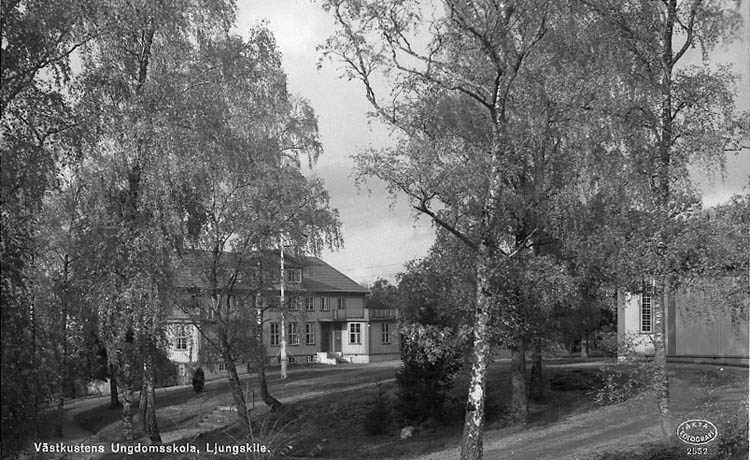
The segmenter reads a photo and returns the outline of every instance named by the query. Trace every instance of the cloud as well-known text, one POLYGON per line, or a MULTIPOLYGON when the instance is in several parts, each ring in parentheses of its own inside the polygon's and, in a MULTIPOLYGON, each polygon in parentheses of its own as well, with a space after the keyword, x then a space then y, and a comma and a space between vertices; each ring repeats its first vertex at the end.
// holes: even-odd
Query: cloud
POLYGON ((693 179, 702 194, 703 207, 711 207, 726 202, 735 194, 750 193, 750 149, 745 149, 738 153, 728 155, 725 170, 719 173, 710 174, 703 170, 695 170, 693 173, 693 179))
POLYGON ((407 222, 395 215, 390 218, 373 219, 368 225, 352 228, 344 226, 345 247, 342 251, 336 252, 325 251, 322 258, 354 280, 363 284, 371 284, 376 278, 384 278, 394 281, 396 274, 404 271, 404 264, 412 259, 425 257, 434 240, 434 231, 425 219, 407 222))
MULTIPOLYGON (((332 18, 316 3, 305 0, 245 0, 239 3, 237 32, 243 33, 266 18, 284 58, 283 64, 288 77, 290 91, 299 94, 310 102, 319 119, 320 136, 325 151, 314 170, 305 172, 324 178, 331 197, 331 204, 340 210, 346 249, 335 253, 325 252, 323 258, 358 282, 371 282, 378 277, 393 278, 408 260, 425 255, 434 240, 434 230, 425 217, 415 223, 413 214, 404 198, 391 202, 381 182, 373 181, 368 185, 372 192, 358 191, 354 183, 352 171, 354 163, 350 157, 368 146, 385 146, 392 143, 387 129, 372 123, 366 114, 372 109, 366 99, 361 84, 340 78, 340 69, 336 63, 326 63, 320 71, 316 68, 321 55, 315 49, 334 31, 332 18)), ((738 85, 737 105, 740 110, 747 110, 750 105, 750 86, 747 81, 750 59, 747 48, 750 37, 748 0, 743 0, 744 25, 738 41, 726 47, 717 49, 711 60, 718 62, 734 62, 734 68, 742 77, 738 85)), ((729 158, 725 181, 701 178, 700 186, 704 193, 704 203, 708 206, 724 201, 747 185, 750 168, 750 154, 746 151, 736 158, 729 158)), ((701 56, 694 54, 690 63, 698 64, 701 56)))
POLYGON ((323 11, 320 6, 308 1, 300 0, 243 0, 240 5, 236 29, 239 33, 243 33, 262 21, 267 21, 269 29, 273 32, 278 46, 285 58, 294 59, 301 57, 312 57, 315 52, 315 48, 326 34, 332 30, 333 19, 323 11))

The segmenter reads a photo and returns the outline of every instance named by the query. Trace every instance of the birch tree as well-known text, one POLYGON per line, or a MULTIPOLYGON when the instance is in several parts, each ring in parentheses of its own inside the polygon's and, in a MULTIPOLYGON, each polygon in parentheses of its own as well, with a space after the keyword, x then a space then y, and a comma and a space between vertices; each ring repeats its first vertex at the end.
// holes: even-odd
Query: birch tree
POLYGON ((670 269, 668 259, 676 242, 674 229, 678 219, 695 206, 696 198, 691 188, 689 166, 698 164, 721 169, 727 152, 740 149, 743 138, 747 139, 749 117, 739 115, 735 110, 733 85, 736 78, 729 67, 710 64, 711 52, 722 42, 734 38, 740 21, 735 2, 692 0, 688 1, 669 0, 660 2, 583 2, 618 39, 612 42, 614 52, 607 61, 615 70, 611 116, 622 134, 622 149, 631 165, 633 190, 631 194, 635 206, 649 213, 651 223, 638 230, 645 245, 635 249, 642 273, 633 275, 655 280, 654 332, 655 368, 654 384, 665 438, 672 433, 669 405, 669 387, 667 370, 665 320, 666 302, 678 284, 676 273, 670 269))
POLYGON ((178 195, 184 209, 183 246, 197 251, 190 256, 205 267, 200 273, 206 286, 196 286, 208 299, 209 322, 197 312, 186 311, 201 332, 204 342, 224 361, 240 421, 250 430, 245 399, 235 365, 241 359, 256 362, 262 399, 275 410, 281 403, 269 394, 265 378, 265 354, 262 335, 263 312, 270 307, 279 308, 278 299, 268 300, 266 293, 279 287, 268 278, 269 269, 276 272, 279 254, 273 250, 281 235, 308 251, 319 252, 323 245, 336 246, 339 241, 339 224, 336 211, 329 207, 327 194, 320 180, 303 176, 300 170, 303 159, 312 165, 321 151, 314 112, 305 101, 288 92, 279 54, 272 34, 262 26, 251 30, 248 41, 231 35, 204 44, 196 61, 182 78, 184 96, 173 116, 183 166, 177 181, 182 184, 178 195))
POLYGON ((94 246, 108 252, 90 257, 94 274, 104 292, 99 299, 102 335, 107 341, 108 357, 118 369, 118 375, 123 383, 123 437, 130 442, 133 438, 133 391, 142 382, 135 382, 136 366, 143 366, 147 408, 148 429, 152 441, 158 442, 160 438, 156 424, 153 388, 154 370, 149 361, 163 329, 164 305, 168 297, 171 260, 170 235, 173 215, 163 189, 169 185, 171 143, 165 134, 167 114, 170 108, 169 75, 184 64, 194 43, 207 34, 226 29, 233 19, 233 5, 222 1, 202 3, 176 1, 156 4, 151 2, 112 2, 94 9, 90 15, 90 24, 96 31, 96 39, 87 43, 81 52, 82 70, 78 84, 79 91, 78 115, 87 127, 83 140, 91 194, 91 217, 98 219, 92 222, 88 234, 94 246), (144 361, 135 360, 145 352, 144 361))
POLYGON ((38 321, 42 328, 40 336, 42 347, 48 351, 46 358, 54 365, 52 390, 57 401, 55 436, 63 437, 65 395, 76 391, 71 391, 74 379, 88 377, 91 370, 85 366, 95 360, 93 343, 96 324, 89 305, 85 300, 87 283, 82 273, 80 259, 81 207, 82 191, 74 169, 65 174, 60 174, 55 189, 47 191, 35 230, 36 250, 34 293, 38 314, 38 321))
POLYGON ((343 76, 363 82, 366 96, 380 119, 396 129, 397 147, 364 153, 357 158, 359 173, 384 179, 392 192, 407 195, 414 209, 457 238, 475 256, 476 292, 472 315, 473 343, 470 389, 467 400, 461 459, 481 459, 485 385, 490 345, 490 328, 493 311, 507 324, 512 338, 507 344, 512 349, 514 376, 514 416, 521 423, 526 419, 527 394, 524 358, 526 349, 520 324, 513 319, 520 306, 518 298, 497 288, 512 285, 506 277, 526 259, 535 257, 535 247, 545 243, 545 208, 571 164, 564 161, 563 107, 579 108, 585 104, 577 99, 580 91, 552 91, 550 85, 534 85, 532 76, 541 77, 535 70, 549 71, 548 63, 554 61, 554 53, 543 51, 550 33, 565 41, 566 16, 549 2, 469 2, 447 1, 426 5, 416 2, 329 1, 324 4, 339 23, 339 35, 330 38, 322 48, 327 55, 343 66, 343 76), (525 110, 530 101, 536 107, 547 105, 548 111, 525 110))
POLYGON ((0 99, 0 151, 2 155, 0 255, 2 262, 0 281, 2 360, 2 452, 12 455, 35 430, 37 418, 47 394, 40 371, 46 367, 39 358, 33 279, 37 245, 34 229, 39 220, 43 197, 54 185, 53 180, 61 164, 75 159, 65 147, 65 133, 71 126, 70 106, 66 94, 71 72, 69 56, 91 37, 82 26, 86 2, 72 1, 3 1, 0 20, 2 44, 0 99))

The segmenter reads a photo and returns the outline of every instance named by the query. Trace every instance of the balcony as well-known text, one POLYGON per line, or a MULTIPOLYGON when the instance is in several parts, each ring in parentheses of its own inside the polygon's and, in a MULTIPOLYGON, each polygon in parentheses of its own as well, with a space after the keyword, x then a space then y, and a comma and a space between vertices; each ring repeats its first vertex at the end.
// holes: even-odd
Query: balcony
POLYGON ((358 320, 362 321, 371 320, 392 320, 394 321, 398 319, 398 310, 392 309, 379 309, 355 308, 347 306, 346 308, 340 309, 332 309, 328 312, 322 312, 319 319, 323 321, 333 321, 358 320))
POLYGON ((363 308, 359 308, 347 307, 343 309, 333 309, 332 311, 334 320, 357 319, 366 319, 366 310, 363 308))
POLYGON ((365 309, 368 313, 368 318, 372 320, 394 320, 398 319, 398 310, 394 309, 365 309))

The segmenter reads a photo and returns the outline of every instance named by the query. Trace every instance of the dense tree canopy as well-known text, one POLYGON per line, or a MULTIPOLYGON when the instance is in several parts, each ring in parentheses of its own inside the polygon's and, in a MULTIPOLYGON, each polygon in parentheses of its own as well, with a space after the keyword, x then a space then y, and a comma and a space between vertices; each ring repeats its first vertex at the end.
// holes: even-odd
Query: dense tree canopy
MULTIPOLYGON (((245 39, 227 33, 234 23, 235 4, 230 1, 94 2, 3 2, 2 21, 2 149, 3 453, 20 448, 46 398, 56 393, 62 414, 66 385, 93 374, 103 346, 110 363, 110 378, 119 385, 123 398, 123 437, 130 441, 138 434, 133 422, 133 391, 140 389, 143 428, 155 443, 160 439, 155 413, 156 363, 163 358, 168 332, 165 321, 176 301, 175 270, 185 249, 207 250, 218 258, 226 251, 247 254, 273 248, 282 236, 303 251, 315 252, 340 245, 339 223, 322 181, 302 175, 301 164, 312 165, 321 153, 315 114, 309 104, 289 91, 273 35, 263 27, 253 28, 245 39), (36 382, 24 391, 20 381, 36 382)), ((227 304, 228 292, 220 292, 215 309, 227 304)), ((231 353, 252 354, 243 349, 231 353)))
MULTIPOLYGON (((722 2, 557 2, 535 1, 518 2, 450 1, 428 3, 409 1, 385 2, 333 0, 324 3, 337 21, 340 31, 323 46, 327 55, 345 65, 344 76, 360 80, 378 117, 395 128, 399 141, 396 147, 366 152, 358 156, 359 172, 385 180, 392 192, 405 194, 417 212, 427 215, 473 253, 477 286, 473 311, 473 363, 461 458, 481 458, 483 401, 492 316, 494 310, 510 330, 508 344, 514 352, 514 413, 518 420, 525 420, 525 332, 532 323, 542 324, 544 299, 527 297, 537 279, 549 279, 543 272, 567 274, 552 258, 566 254, 558 245, 577 240, 570 232, 569 213, 579 225, 597 228, 600 238, 609 231, 637 254, 654 253, 650 258, 634 257, 643 269, 637 276, 664 276, 659 251, 670 246, 666 223, 685 208, 683 197, 688 195, 687 165, 697 156, 716 158, 731 144, 738 122, 732 106, 731 75, 724 70, 676 66, 688 49, 699 44, 707 51, 735 29, 737 14, 722 2), (627 215, 641 217, 630 235, 619 230, 627 215), (593 219, 593 212, 603 212, 604 222, 593 219)), ((624 253, 609 249, 603 255, 617 255, 603 263, 609 264, 624 253)), ((570 283, 550 283, 550 294, 570 283)), ((656 387, 665 391, 665 373, 656 387)), ((664 337, 657 326, 656 343, 664 337)), ((596 254, 582 258, 594 263, 596 254)))
POLYGON ((46 397, 45 374, 40 358, 37 341, 36 308, 33 301, 35 252, 34 228, 39 220, 44 194, 52 184, 59 164, 73 160, 72 150, 64 148, 73 121, 64 88, 70 77, 70 55, 91 37, 81 25, 81 13, 89 7, 85 1, 37 2, 3 1, 1 14, 2 52, 2 84, 0 90, 0 111, 2 130, 0 149, 2 155, 1 186, 2 213, 0 247, 0 259, 2 263, 0 303, 2 307, 2 426, 3 450, 11 453, 20 447, 25 437, 19 434, 34 432, 38 415, 46 397))
MULTIPOLYGON (((360 81, 376 116, 394 129, 391 146, 362 152, 355 157, 359 176, 383 179, 392 193, 406 195, 415 212, 429 217, 437 229, 437 242, 425 259, 409 263, 396 288, 378 280, 369 301, 370 308, 400 308, 409 368, 400 378, 441 396, 465 358, 470 365, 461 458, 481 459, 486 371, 493 345, 502 344, 513 352, 513 420, 526 421, 529 388, 525 360, 531 350, 538 380, 544 341, 561 334, 564 318, 582 317, 579 326, 597 323, 598 302, 618 288, 641 285, 648 278, 665 295, 693 276, 737 280, 747 274, 747 195, 706 213, 691 182, 691 167, 722 169, 725 152, 741 149, 750 132, 749 117, 734 108, 734 73, 708 59, 715 46, 736 36, 740 19, 732 0, 609 1, 325 0, 322 6, 334 16, 339 30, 321 47, 325 55, 344 64, 343 76, 360 81), (436 379, 422 379, 419 373, 435 371, 436 379)), ((112 380, 122 391, 124 439, 135 439, 133 392, 141 389, 143 430, 159 443, 155 396, 157 361, 163 358, 168 334, 166 318, 181 300, 176 288, 202 289, 218 326, 205 337, 228 364, 244 356, 262 360, 263 311, 277 304, 260 293, 279 289, 260 274, 280 244, 308 254, 341 245, 340 222, 322 181, 301 172, 322 153, 314 109, 290 91, 275 38, 265 26, 252 27, 245 39, 232 34, 236 4, 230 0, 7 1, 2 2, 1 174, 2 434, 4 455, 22 448, 44 406, 55 397, 60 417, 72 382, 95 374, 104 348, 112 380), (199 286, 176 286, 175 272, 186 253, 202 254, 207 282, 199 286), (247 298, 231 300, 240 282, 247 298)), ((654 319, 657 370, 654 381, 665 432, 670 431, 663 302, 655 302, 654 319)), ((747 283, 737 283, 732 308, 746 315, 747 283)), ((227 372, 238 408, 246 404, 232 363, 227 372)), ((420 399, 404 391, 402 401, 420 399)), ((205 311, 191 317, 198 326, 205 311)), ((245 410, 239 417, 250 430, 245 410)))

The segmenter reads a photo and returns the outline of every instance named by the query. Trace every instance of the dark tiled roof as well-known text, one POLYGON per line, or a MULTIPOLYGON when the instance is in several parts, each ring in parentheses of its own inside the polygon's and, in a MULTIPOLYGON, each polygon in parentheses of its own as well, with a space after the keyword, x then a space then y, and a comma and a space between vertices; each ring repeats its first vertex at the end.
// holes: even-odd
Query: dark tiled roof
POLYGON ((305 291, 313 292, 350 293, 367 294, 369 291, 333 267, 317 257, 303 257, 301 261, 303 268, 303 279, 302 284, 305 291))
MULTIPOLYGON (((211 253, 207 251, 193 250, 187 250, 183 252, 176 271, 176 286, 180 287, 195 288, 205 288, 209 287, 210 269, 212 258, 211 253)), ((219 266, 217 270, 217 275, 219 279, 219 286, 224 285, 237 270, 238 264, 242 269, 242 260, 237 253, 222 252, 219 259, 219 266)))
MULTIPOLYGON (((290 268, 303 268, 302 290, 309 292, 367 294, 369 291, 317 257, 297 257, 285 254, 285 267, 290 268)), ((203 289, 209 287, 209 270, 212 256, 206 251, 188 250, 183 253, 177 270, 176 283, 178 287, 203 289)), ((219 269, 219 277, 225 279, 236 270, 237 265, 243 266, 239 254, 225 252, 221 254, 220 262, 224 270, 219 269)), ((278 251, 269 251, 263 254, 265 264, 273 273, 278 285, 279 258, 278 251)), ((245 257, 245 263, 249 262, 252 257, 257 262, 257 255, 245 257)), ((241 279, 236 288, 243 287, 241 279)))

